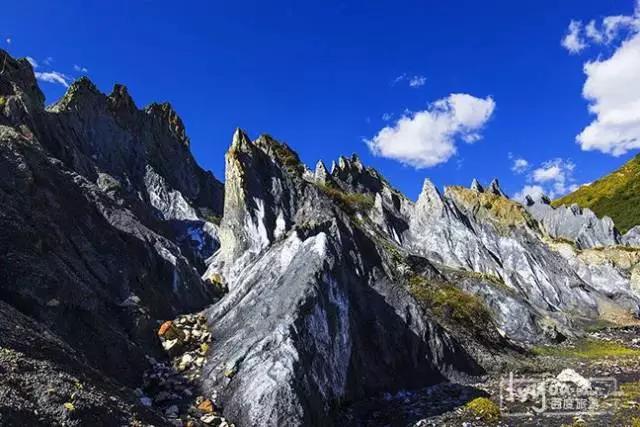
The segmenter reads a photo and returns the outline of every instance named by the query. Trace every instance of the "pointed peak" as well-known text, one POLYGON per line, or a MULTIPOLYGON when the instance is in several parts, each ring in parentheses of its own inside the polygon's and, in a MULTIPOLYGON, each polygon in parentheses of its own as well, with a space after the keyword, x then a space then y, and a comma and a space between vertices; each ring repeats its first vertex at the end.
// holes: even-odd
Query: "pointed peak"
POLYGON ((498 179, 496 178, 491 181, 488 191, 493 194, 498 195, 496 196, 506 197, 505 193, 502 190, 499 183, 498 179))
POLYGON ((319 160, 315 166, 314 179, 318 182, 325 184, 329 178, 330 179, 329 175, 325 166, 322 160, 319 160))
POLYGON ((339 170, 340 169, 345 169, 347 168, 349 164, 349 160, 343 156, 339 156, 337 164, 339 170))
POLYGON ((444 199, 437 187, 433 183, 429 178, 425 178, 421 192, 415 205, 419 217, 423 217, 425 215, 429 216, 434 214, 443 215, 447 210, 444 199))
POLYGON ((119 110, 134 111, 138 109, 133 99, 130 95, 128 91, 127 87, 121 84, 115 84, 113 89, 111 93, 108 97, 110 102, 110 106, 114 109, 119 110))
POLYGON ((186 134, 186 130, 182 120, 169 102, 162 103, 153 103, 145 108, 145 112, 150 115, 155 117, 162 122, 166 123, 171 133, 185 146, 189 147, 189 140, 186 134))
POLYGON ((234 148, 241 148, 246 146, 251 143, 250 139, 245 131, 238 127, 239 128, 236 128, 233 134, 231 147, 234 148))
POLYGON ((483 193, 484 192, 484 188, 475 177, 472 181, 470 188, 473 190, 483 193))
POLYGON ((327 170, 322 160, 320 160, 316 163, 315 170, 317 175, 318 172, 319 171, 326 174, 327 172, 327 170))
POLYGON ((89 90, 95 92, 99 92, 95 84, 86 76, 82 76, 71 84, 69 90, 74 89, 79 90, 83 89, 85 90, 89 90))
POLYGON ((436 195, 441 198, 440 193, 438 189, 429 178, 425 178, 423 184, 421 192, 419 198, 422 198, 424 194, 425 195, 436 195))
POLYGON ((68 108, 69 106, 78 104, 87 105, 88 109, 90 105, 104 102, 105 96, 88 77, 83 76, 72 83, 68 88, 65 94, 57 103, 52 106, 52 109, 59 111, 68 108))
POLYGON ((331 164, 331 168, 330 172, 332 175, 336 172, 337 168, 337 165, 335 159, 331 164))
POLYGON ((361 161, 359 157, 356 153, 353 153, 351 157, 351 164, 357 169, 362 172, 364 170, 364 166, 361 161))
POLYGON ((14 85, 20 88, 28 97, 33 105, 40 109, 44 108, 44 96, 39 87, 36 80, 33 68, 26 58, 14 59, 7 51, 0 49, 0 77, 0 88, 3 96, 9 95, 13 91, 12 86, 14 85))

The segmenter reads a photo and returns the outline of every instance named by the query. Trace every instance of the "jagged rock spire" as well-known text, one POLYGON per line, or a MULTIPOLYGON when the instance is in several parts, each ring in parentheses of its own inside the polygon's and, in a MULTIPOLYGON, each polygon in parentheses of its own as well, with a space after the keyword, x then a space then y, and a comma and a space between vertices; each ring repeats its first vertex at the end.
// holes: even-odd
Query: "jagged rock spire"
POLYGON ((488 191, 493 194, 503 197, 507 197, 506 195, 501 189, 498 179, 497 178, 493 180, 492 180, 489 186, 488 191))
POLYGON ((111 108, 118 110, 134 111, 138 109, 137 108, 133 99, 130 95, 126 86, 119 84, 115 84, 111 94, 108 97, 111 108))
POLYGON ((425 178, 423 185, 422 190, 418 198, 416 205, 416 209, 419 211, 444 211, 444 202, 441 193, 429 178, 425 178))
POLYGON ((354 153, 353 155, 352 153, 351 162, 352 166, 356 168, 357 170, 361 172, 364 170, 364 166, 361 161, 358 155, 354 153))
POLYGON ((245 131, 238 127, 235 130, 232 139, 231 148, 243 149, 249 144, 251 143, 249 138, 245 131))
POLYGON ((474 178, 471 184, 470 188, 481 193, 484 192, 484 188, 479 182, 476 178, 474 178))
POLYGON ((329 174, 322 160, 319 160, 316 165, 314 174, 314 178, 317 182, 325 184, 329 178, 329 174))

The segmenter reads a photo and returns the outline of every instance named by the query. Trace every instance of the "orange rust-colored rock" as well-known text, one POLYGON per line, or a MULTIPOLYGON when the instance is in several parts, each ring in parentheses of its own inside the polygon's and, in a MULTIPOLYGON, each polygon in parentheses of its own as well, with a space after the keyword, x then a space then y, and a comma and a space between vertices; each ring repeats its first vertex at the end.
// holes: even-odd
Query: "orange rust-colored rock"
POLYGON ((160 326, 160 327, 158 331, 158 336, 163 337, 165 336, 168 331, 172 328, 173 324, 174 323, 170 320, 166 321, 160 326))
POLYGON ((214 407, 212 402, 208 399, 206 399, 199 404, 197 408, 202 412, 205 413, 210 413, 214 412, 214 407))
POLYGON ((181 341, 185 340, 185 333, 172 321, 165 321, 160 327, 158 331, 158 336, 163 340, 172 340, 177 339, 181 341))

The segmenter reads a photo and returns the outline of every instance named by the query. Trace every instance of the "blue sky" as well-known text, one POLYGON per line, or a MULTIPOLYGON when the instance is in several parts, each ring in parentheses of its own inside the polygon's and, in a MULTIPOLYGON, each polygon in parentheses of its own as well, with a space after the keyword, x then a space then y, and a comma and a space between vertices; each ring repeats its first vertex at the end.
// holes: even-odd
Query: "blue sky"
POLYGON ((191 1, 71 1, 59 2, 26 0, 5 3, 0 20, 1 46, 15 56, 31 56, 42 79, 55 81, 54 71, 62 81, 40 83, 50 103, 65 93, 63 82, 86 74, 106 93, 116 82, 126 84, 140 108, 153 101, 170 101, 183 118, 198 162, 221 178, 224 170, 224 155, 235 127, 244 127, 253 138, 264 132, 290 144, 311 168, 319 158, 329 164, 341 154, 358 153, 365 163, 379 169, 393 184, 415 199, 426 176, 438 185, 469 184, 474 176, 485 182, 497 176, 508 193, 515 194, 528 185, 559 194, 575 185, 589 182, 615 168, 634 155, 640 138, 640 118, 634 118, 629 106, 640 101, 640 87, 611 87, 611 83, 640 70, 633 59, 637 46, 627 46, 627 56, 585 74, 582 66, 589 61, 607 61, 633 41, 638 32, 634 1, 574 0, 526 2, 508 1, 377 1, 357 2, 259 1, 251 2, 191 1), (582 91, 589 76, 591 94, 601 116, 590 112, 582 91), (601 119, 578 144, 575 138, 597 118, 601 119), (528 163, 519 174, 512 170, 517 158, 528 163), (614 24, 602 20, 609 16, 627 17, 614 24), (563 42, 574 19, 572 36, 563 42), (378 149, 373 154, 365 140, 378 149), (616 119, 623 116, 623 130, 616 119))

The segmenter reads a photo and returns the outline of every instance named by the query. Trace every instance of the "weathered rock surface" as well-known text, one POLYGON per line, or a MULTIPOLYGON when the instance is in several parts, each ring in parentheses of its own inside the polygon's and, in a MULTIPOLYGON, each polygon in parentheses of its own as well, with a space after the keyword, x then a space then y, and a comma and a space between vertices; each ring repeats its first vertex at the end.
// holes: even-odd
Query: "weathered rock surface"
POLYGON ((204 372, 204 389, 217 393, 228 417, 242 424, 321 423, 333 409, 328 401, 357 399, 380 391, 416 387, 437 381, 463 378, 500 363, 492 349, 499 347, 508 355, 509 340, 521 343, 549 342, 580 332, 580 325, 617 313, 638 311, 638 295, 627 277, 637 261, 603 267, 602 262, 578 253, 569 254, 549 243, 547 234, 524 207, 506 198, 495 180, 486 191, 449 187, 443 195, 427 180, 416 204, 389 186, 378 173, 364 166, 357 157, 339 159, 328 176, 321 165, 309 176, 288 149, 277 154, 277 142, 260 138, 254 142, 238 130, 227 157, 225 213, 221 226, 221 250, 214 258, 206 275, 224 276, 231 292, 208 311, 216 350, 211 353, 204 372), (414 277, 424 277, 429 283, 455 283, 463 294, 477 295, 493 315, 484 331, 468 331, 425 307, 407 284, 414 277), (413 338, 392 342, 389 325, 413 338), (372 323, 381 329, 361 328, 372 323), (410 257, 421 260, 418 269, 410 257))
MULTIPOLYGON (((229 283, 230 293, 208 311, 214 345, 203 374, 205 392, 219 396, 227 417, 242 425, 308 425, 331 424, 332 402, 347 399, 358 399, 375 392, 402 387, 412 387, 481 372, 480 368, 445 330, 424 316, 421 308, 406 289, 385 273, 388 268, 374 240, 354 224, 352 219, 335 204, 328 192, 303 178, 299 167, 292 163, 286 166, 281 154, 262 138, 252 142, 238 130, 227 157, 225 212, 221 227, 222 247, 219 255, 226 264, 235 257, 226 250, 243 250, 235 265, 222 271, 229 283), (225 228, 236 230, 245 223, 245 233, 227 232, 225 228)), ((219 265, 214 260, 212 271, 219 265)))
POLYGON ((534 200, 529 197, 525 203, 527 210, 544 228, 551 237, 558 239, 566 239, 574 242, 578 248, 585 249, 619 244, 621 242, 619 234, 612 220, 608 217, 598 218, 590 209, 582 209, 578 205, 564 206, 554 208, 550 203, 549 199, 543 197, 539 200, 534 200))
MULTIPOLYGON (((192 263, 181 251, 173 221, 188 221, 203 228, 208 224, 203 217, 206 213, 221 215, 222 189, 215 179, 196 165, 188 151, 188 144, 180 119, 166 106, 153 106, 143 111, 137 110, 123 87, 117 86, 109 97, 100 94, 86 78, 73 84, 64 99, 48 110, 27 60, 14 60, 1 50, 5 66, 0 78, 0 295, 3 313, 16 310, 31 321, 21 325, 21 336, 41 336, 39 344, 24 348, 19 340, 0 333, 0 346, 9 353, 22 352, 29 358, 53 362, 48 347, 57 343, 67 350, 58 353, 62 364, 42 367, 51 375, 71 375, 70 366, 77 372, 88 375, 89 366, 95 368, 95 381, 131 386, 139 383, 149 355, 161 355, 161 349, 153 334, 157 319, 171 318, 182 312, 198 310, 214 301, 214 290, 200 278, 192 263)), ((22 405, 26 408, 47 392, 47 382, 36 380, 45 374, 34 371, 24 373, 31 394, 22 405)), ((109 407, 105 402, 96 419, 79 404, 73 403, 76 423, 105 418, 109 407)), ((59 407, 45 406, 39 412, 41 419, 61 421, 59 407)), ((13 425, 12 405, 0 410, 0 424, 13 425)), ((7 329, 16 320, 13 315, 6 317, 7 329)), ((124 393, 120 392, 114 405, 121 405, 124 393)), ((100 392, 91 393, 90 399, 101 399, 100 392)), ((132 415, 136 410, 128 409, 121 413, 132 415)), ((200 253, 204 269, 203 259, 211 253, 200 253)), ((210 240, 210 252, 217 245, 210 240)))
POLYGON ((626 233, 621 237, 621 243, 627 246, 640 247, 640 225, 632 228, 626 233))
POLYGON ((338 158, 329 172, 321 162, 310 172, 291 148, 266 135, 253 140, 237 129, 226 155, 225 187, 195 164, 182 122, 168 104, 154 104, 140 111, 122 85, 106 96, 85 78, 73 84, 64 98, 47 110, 28 61, 8 59, 0 85, 0 367, 10 375, 0 379, 0 423, 126 424, 136 422, 159 425, 338 425, 345 419, 335 415, 346 402, 448 382, 465 382, 503 366, 522 363, 524 347, 579 336, 586 326, 602 321, 619 323, 638 316, 640 297, 640 249, 635 248, 638 232, 633 230, 620 239, 610 219, 600 220, 587 211, 553 209, 542 201, 520 204, 505 197, 496 179, 484 189, 475 179, 471 189, 450 186, 441 193, 427 178, 417 202, 412 202, 356 156, 338 158), (43 398, 51 381, 64 392, 55 399, 43 398), (64 381, 75 378, 88 385, 79 395, 64 381), (15 361, 25 357, 26 367, 15 361))

